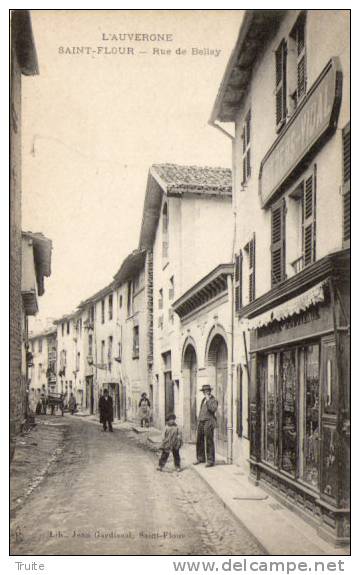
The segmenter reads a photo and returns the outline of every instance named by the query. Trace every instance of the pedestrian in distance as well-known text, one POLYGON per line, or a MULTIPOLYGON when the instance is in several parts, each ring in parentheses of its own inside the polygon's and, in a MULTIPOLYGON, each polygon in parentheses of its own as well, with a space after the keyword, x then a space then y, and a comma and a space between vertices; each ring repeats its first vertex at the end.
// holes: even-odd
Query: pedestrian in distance
POLYGON ((45 393, 42 393, 41 396, 41 406, 42 404, 41 413, 42 415, 46 415, 47 411, 47 399, 45 393))
POLYGON ((71 391, 70 397, 68 403, 68 408, 71 415, 75 415, 74 414, 76 411, 77 404, 76 406, 76 400, 72 392, 71 391))
POLYGON ((149 427, 150 421, 150 411, 151 405, 146 393, 144 391, 141 395, 141 398, 139 404, 140 423, 141 427, 149 427))
POLYGON ((103 431, 107 431, 107 424, 109 428, 109 432, 113 432, 112 424, 113 420, 113 401, 111 396, 109 396, 108 390, 104 388, 103 394, 100 398, 99 403, 100 421, 103 425, 103 431))
POLYGON ((201 390, 204 394, 204 397, 201 403, 200 408, 198 421, 196 445, 196 457, 197 459, 194 465, 206 462, 206 467, 211 467, 215 465, 215 455, 214 432, 216 425, 216 414, 218 403, 216 399, 212 394, 212 389, 210 385, 206 384, 202 386, 201 390))
POLYGON ((42 411, 42 403, 41 399, 39 399, 36 406, 36 412, 35 410, 36 415, 41 415, 42 411))
POLYGON ((179 429, 176 423, 176 414, 170 414, 167 418, 163 439, 160 448, 161 454, 158 465, 157 470, 162 471, 168 459, 171 451, 172 452, 176 471, 180 472, 181 468, 180 449, 183 443, 181 431, 179 429))

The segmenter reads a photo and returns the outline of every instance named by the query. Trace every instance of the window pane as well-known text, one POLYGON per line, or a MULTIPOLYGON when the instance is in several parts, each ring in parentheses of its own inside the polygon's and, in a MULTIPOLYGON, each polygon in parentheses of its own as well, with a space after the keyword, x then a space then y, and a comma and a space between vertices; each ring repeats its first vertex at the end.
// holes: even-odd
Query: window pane
POLYGON ((319 483, 319 345, 307 346, 305 350, 305 418, 304 424, 305 430, 303 480, 317 488, 319 483))
POLYGON ((281 463, 281 468, 285 471, 295 476, 296 470, 296 445, 297 441, 296 424, 296 350, 290 350, 281 353, 280 383, 281 385, 282 398, 281 443, 282 450, 281 463))

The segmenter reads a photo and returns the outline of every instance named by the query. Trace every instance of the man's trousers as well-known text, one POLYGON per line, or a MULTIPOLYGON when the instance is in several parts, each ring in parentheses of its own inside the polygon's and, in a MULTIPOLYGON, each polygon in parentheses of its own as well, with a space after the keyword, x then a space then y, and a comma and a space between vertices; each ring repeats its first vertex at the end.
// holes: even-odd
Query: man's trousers
POLYGON ((213 422, 207 420, 205 421, 199 421, 197 431, 196 449, 196 453, 197 461, 211 463, 215 463, 215 455, 214 432, 215 427, 213 422))
POLYGON ((105 416, 105 417, 102 418, 103 428, 105 432, 107 429, 107 423, 109 427, 109 431, 113 431, 112 425, 112 421, 111 418, 105 416))

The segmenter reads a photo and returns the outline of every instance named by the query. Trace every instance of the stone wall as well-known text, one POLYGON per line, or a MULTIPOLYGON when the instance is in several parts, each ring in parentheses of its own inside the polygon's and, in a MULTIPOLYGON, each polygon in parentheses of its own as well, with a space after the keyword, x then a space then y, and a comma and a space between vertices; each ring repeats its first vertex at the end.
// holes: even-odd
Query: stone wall
POLYGON ((23 406, 25 402, 21 399, 26 391, 21 371, 22 355, 22 310, 21 287, 21 135, 20 131, 21 117, 21 73, 13 44, 11 51, 11 103, 10 126, 10 151, 11 155, 10 174, 10 456, 12 457, 15 446, 14 440, 21 427, 24 417, 23 406))

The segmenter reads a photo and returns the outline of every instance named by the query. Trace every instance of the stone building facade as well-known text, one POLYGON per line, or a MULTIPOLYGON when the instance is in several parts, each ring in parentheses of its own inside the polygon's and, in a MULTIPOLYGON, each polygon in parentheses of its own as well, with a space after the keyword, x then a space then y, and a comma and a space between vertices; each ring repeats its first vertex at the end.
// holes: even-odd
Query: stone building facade
POLYGON ((250 460, 250 475, 318 527, 320 533, 340 545, 349 541, 349 261, 350 219, 350 98, 349 10, 293 10, 251 11, 246 12, 236 45, 226 69, 210 120, 211 124, 230 123, 236 129, 233 140, 234 210, 236 214, 235 275, 234 359, 239 379, 234 389, 235 404, 241 409, 242 433, 237 446, 240 461, 250 460))
POLYGON ((57 328, 53 326, 39 333, 29 333, 29 351, 30 355, 29 370, 29 401, 30 409, 34 412, 36 409, 36 405, 43 392, 46 396, 50 392, 56 392, 57 388, 57 328))
POLYGON ((113 398, 115 419, 136 421, 138 417, 138 405, 142 391, 150 394, 149 379, 149 370, 151 370, 151 341, 152 333, 149 324, 152 316, 149 306, 151 299, 151 256, 144 250, 134 250, 123 262, 110 284, 80 303, 78 311, 82 319, 83 332, 82 341, 81 369, 83 373, 84 387, 84 409, 92 414, 97 413, 100 395, 106 387, 113 398))
POLYGON ((134 250, 124 261, 114 278, 118 304, 118 315, 117 319, 119 347, 120 356, 118 362, 118 366, 120 374, 120 390, 124 401, 123 416, 130 420, 135 422, 139 421, 138 409, 141 393, 146 392, 149 396, 153 408, 154 400, 151 385, 151 330, 150 326, 152 319, 150 303, 152 288, 151 283, 152 255, 144 250, 134 250))
POLYGON ((78 320, 80 315, 75 311, 63 316, 54 322, 57 330, 57 392, 64 394, 64 400, 66 405, 72 392, 79 402, 77 391, 80 387, 78 384, 78 375, 79 367, 77 358, 78 340, 81 336, 78 331, 79 327, 78 320))
POLYGON ((22 301, 21 292, 21 259, 22 253, 21 216, 21 89, 22 75, 36 75, 38 71, 36 52, 32 34, 30 15, 27 10, 11 12, 11 58, 10 79, 11 83, 10 136, 10 444, 10 454, 13 454, 15 445, 14 440, 22 425, 24 417, 24 409, 23 402, 18 399, 24 396, 26 384, 24 380, 26 359, 26 351, 23 347, 22 340, 25 312, 22 301))
MULTIPOLYGON (((180 424, 190 433, 187 418, 190 400, 189 383, 183 376, 183 328, 180 323, 180 317, 174 310, 173 304, 178 298, 218 264, 231 259, 232 231, 231 195, 232 183, 230 170, 195 166, 181 166, 170 164, 153 165, 149 171, 140 236, 140 247, 152 253, 153 263, 152 325, 153 339, 152 392, 155 407, 154 416, 155 425, 162 428, 169 413, 174 412, 180 424)), ((215 323, 213 319, 205 328, 208 335, 215 323)))

